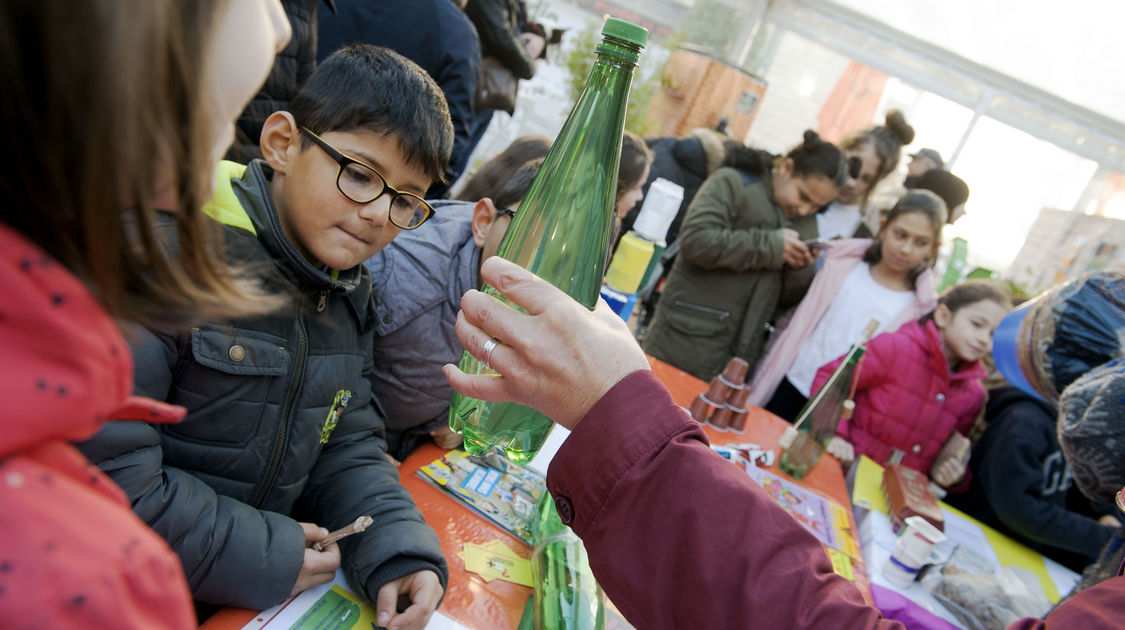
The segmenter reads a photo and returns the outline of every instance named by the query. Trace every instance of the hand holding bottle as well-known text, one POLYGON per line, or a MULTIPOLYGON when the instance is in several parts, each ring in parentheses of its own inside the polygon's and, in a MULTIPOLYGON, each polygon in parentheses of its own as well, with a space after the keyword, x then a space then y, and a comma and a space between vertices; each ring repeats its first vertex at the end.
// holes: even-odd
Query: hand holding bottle
POLYGON ((481 358, 486 342, 494 337, 500 342, 490 353, 489 363, 501 376, 466 374, 453 365, 445 365, 444 372, 454 389, 467 396, 490 401, 516 402, 533 408, 571 430, 594 404, 620 380, 636 370, 649 369, 647 360, 625 324, 602 300, 593 313, 560 290, 513 263, 493 256, 481 266, 482 279, 528 313, 522 313, 479 291, 468 291, 463 298, 455 330, 461 343, 474 356, 481 358))
POLYGON ((846 440, 838 436, 833 436, 828 443, 826 447, 827 452, 837 458, 846 469, 855 459, 855 454, 854 447, 846 440))

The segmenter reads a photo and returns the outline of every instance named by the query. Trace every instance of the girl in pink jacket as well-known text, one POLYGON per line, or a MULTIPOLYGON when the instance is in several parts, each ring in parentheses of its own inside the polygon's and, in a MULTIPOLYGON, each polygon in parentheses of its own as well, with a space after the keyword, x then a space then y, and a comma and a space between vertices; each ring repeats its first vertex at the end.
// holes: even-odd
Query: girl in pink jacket
POLYGON ((872 319, 878 322, 877 329, 867 335, 896 330, 904 324, 918 319, 935 308, 937 299, 931 267, 938 247, 946 213, 943 201, 928 191, 916 191, 904 195, 889 212, 875 240, 847 239, 830 241, 823 264, 805 296, 757 366, 752 380, 749 404, 762 407, 789 421, 795 421, 814 389, 811 384, 820 366, 847 351, 851 344, 865 339, 865 330, 872 319))
MULTIPOLYGON (((984 400, 984 389, 979 380, 987 375, 980 361, 991 349, 993 332, 1010 308, 1010 296, 1004 287, 988 281, 970 281, 945 291, 934 311, 918 321, 908 323, 895 332, 880 335, 869 343, 854 384, 855 411, 852 419, 841 423, 827 449, 847 465, 860 453, 882 464, 898 462, 927 474, 940 485, 947 488, 963 480, 968 462, 967 450, 942 448, 956 433, 963 437, 974 422, 984 400)), ((813 386, 814 391, 825 383, 844 357, 839 358, 819 368, 813 386)), ((955 438, 953 444, 969 442, 955 438)))

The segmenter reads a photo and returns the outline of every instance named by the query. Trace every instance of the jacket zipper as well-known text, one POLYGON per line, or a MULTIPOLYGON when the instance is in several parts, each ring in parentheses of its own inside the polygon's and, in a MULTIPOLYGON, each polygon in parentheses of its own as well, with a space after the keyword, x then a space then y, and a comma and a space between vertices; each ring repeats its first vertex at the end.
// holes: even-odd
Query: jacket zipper
POLYGON ((692 309, 713 315, 717 317, 718 321, 723 321, 730 317, 731 313, 727 311, 716 308, 706 306, 680 300, 677 300, 673 303, 677 306, 692 309))
POLYGON ((290 384, 278 429, 269 466, 262 484, 252 504, 256 508, 260 508, 261 504, 272 487, 284 452, 284 447, 287 440, 288 422, 303 373, 303 365, 307 351, 307 332, 303 314, 299 305, 298 310, 298 353, 295 368, 290 380, 290 384))
POLYGON ((317 312, 323 312, 326 306, 326 302, 329 292, 328 290, 323 290, 320 294, 319 300, 317 304, 317 312))

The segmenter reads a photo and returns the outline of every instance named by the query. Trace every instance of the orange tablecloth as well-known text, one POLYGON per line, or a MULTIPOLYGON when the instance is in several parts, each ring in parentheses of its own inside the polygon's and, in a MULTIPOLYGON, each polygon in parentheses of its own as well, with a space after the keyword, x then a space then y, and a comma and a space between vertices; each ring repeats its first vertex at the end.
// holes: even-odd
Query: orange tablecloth
MULTIPOLYGON (((466 626, 492 630, 515 630, 532 589, 499 580, 487 583, 476 574, 466 571, 459 554, 463 542, 485 543, 499 538, 524 557, 530 557, 530 548, 518 539, 492 524, 415 475, 418 468, 442 456, 446 452, 429 443, 414 452, 400 467, 400 480, 413 497, 428 523, 438 534, 450 571, 449 586, 439 610, 466 626)), ((788 425, 785 421, 762 409, 750 408, 744 433, 721 432, 708 425, 702 427, 713 444, 749 442, 776 449, 778 440, 788 425)), ((845 507, 854 533, 855 525, 843 471, 835 459, 826 456, 800 484, 845 507)), ((706 383, 672 366, 650 358, 651 365, 658 378, 667 386, 678 404, 688 407, 695 396, 706 389, 706 383)), ((225 609, 202 625, 200 630, 236 630, 253 618, 257 611, 225 609)), ((870 601, 866 574, 860 558, 854 570, 856 582, 866 599, 870 601)), ((777 474, 783 474, 774 466, 768 470, 777 474)))

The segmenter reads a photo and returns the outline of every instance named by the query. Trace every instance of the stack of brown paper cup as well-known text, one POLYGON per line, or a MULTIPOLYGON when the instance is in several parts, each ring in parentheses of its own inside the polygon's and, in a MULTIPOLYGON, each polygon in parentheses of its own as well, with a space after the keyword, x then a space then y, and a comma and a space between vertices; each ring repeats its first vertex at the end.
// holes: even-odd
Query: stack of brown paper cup
MULTIPOLYGON (((715 428, 726 431, 736 410, 732 410, 727 404, 728 400, 733 396, 738 396, 745 391, 744 381, 748 367, 748 362, 735 356, 728 363, 723 372, 713 378, 706 392, 699 394, 693 402, 690 410, 693 418, 699 423, 710 422, 715 428)), ((742 395, 740 404, 745 405, 746 396, 742 395)))

